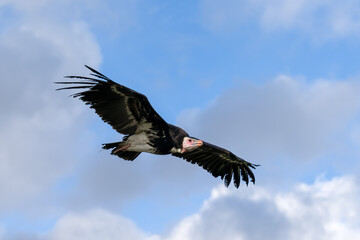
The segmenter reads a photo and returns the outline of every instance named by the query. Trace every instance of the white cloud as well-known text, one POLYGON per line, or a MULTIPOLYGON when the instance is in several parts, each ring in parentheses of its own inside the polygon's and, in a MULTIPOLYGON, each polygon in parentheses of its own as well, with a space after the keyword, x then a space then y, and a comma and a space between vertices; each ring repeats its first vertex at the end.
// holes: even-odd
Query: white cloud
POLYGON ((47 239, 130 239, 172 240, 203 239, 241 239, 256 240, 265 239, 269 237, 276 239, 292 239, 299 240, 312 239, 327 240, 356 239, 360 237, 360 190, 356 179, 350 175, 326 180, 319 178, 312 184, 298 183, 288 191, 274 191, 259 187, 249 188, 245 190, 229 189, 220 185, 214 188, 209 199, 205 201, 200 210, 192 215, 184 218, 169 230, 169 233, 161 236, 148 234, 136 227, 133 222, 121 216, 102 209, 97 209, 79 213, 69 213, 60 218, 50 232, 41 237, 47 239))
POLYGON ((67 239, 70 240, 76 240, 80 239, 95 240, 120 239, 135 240, 156 240, 160 239, 156 235, 151 236, 146 234, 136 227, 136 225, 130 220, 102 209, 97 209, 95 210, 91 210, 84 213, 68 213, 59 220, 52 231, 44 236, 44 239, 57 240, 67 239))
POLYGON ((262 27, 267 30, 278 30, 291 29, 300 30, 309 34, 315 38, 322 38, 352 36, 360 34, 359 28, 360 22, 358 16, 360 12, 360 6, 359 2, 355 0, 337 1, 333 0, 329 1, 291 0, 278 0, 274 1, 252 0, 237 1, 229 0, 225 1, 211 0, 203 0, 201 6, 204 23, 209 28, 217 31, 223 29, 240 27, 245 23, 251 20, 259 22, 262 27))
POLYGON ((360 220, 359 216, 360 204, 360 192, 355 179, 348 176, 325 180, 317 180, 313 185, 299 184, 289 192, 279 193, 260 188, 252 188, 247 191, 228 190, 221 186, 214 189, 210 198, 198 213, 184 219, 178 224, 174 228, 165 240, 188 239, 266 239, 270 237, 274 239, 321 239, 327 240, 354 239, 360 238, 360 220))
POLYGON ((360 237, 360 231, 359 222, 360 224, 359 213, 360 208, 359 199, 360 201, 359 189, 354 178, 348 177, 335 178, 330 181, 316 181, 314 185, 299 184, 293 193, 279 194, 275 196, 274 201, 279 211, 286 216, 289 221, 294 226, 292 231, 290 239, 296 239, 296 236, 302 236, 298 239, 309 239, 318 238, 319 235, 323 237, 319 239, 356 239, 360 237))

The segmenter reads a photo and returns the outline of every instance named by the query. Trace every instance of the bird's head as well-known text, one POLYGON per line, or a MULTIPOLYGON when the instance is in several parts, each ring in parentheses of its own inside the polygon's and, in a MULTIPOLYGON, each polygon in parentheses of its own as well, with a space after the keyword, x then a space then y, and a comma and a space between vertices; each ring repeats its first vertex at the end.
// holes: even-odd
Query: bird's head
POLYGON ((188 152, 193 150, 203 145, 203 141, 202 141, 198 139, 188 137, 184 137, 183 140, 182 144, 182 148, 181 153, 188 152))

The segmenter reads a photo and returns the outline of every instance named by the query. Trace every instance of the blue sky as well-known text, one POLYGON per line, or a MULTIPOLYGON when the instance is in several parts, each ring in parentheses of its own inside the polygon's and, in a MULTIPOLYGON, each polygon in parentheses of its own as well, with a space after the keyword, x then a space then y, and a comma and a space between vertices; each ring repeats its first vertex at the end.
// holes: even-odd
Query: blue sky
POLYGON ((198 1, 108 1, 90 0, 66 1, 40 0, 32 3, 22 0, 2 0, 0 4, 0 105, 3 112, 0 116, 0 191, 0 239, 139 239, 162 240, 191 239, 265 239, 270 235, 274 239, 360 239, 359 149, 360 145, 360 58, 360 3, 354 0, 336 1, 285 0, 267 1, 204 0, 198 1), (261 164, 255 171, 256 185, 225 188, 221 180, 215 178, 199 167, 173 157, 142 154, 133 162, 123 161, 100 149, 102 143, 120 140, 120 136, 98 118, 94 112, 77 99, 69 98, 67 92, 56 92, 53 82, 62 80, 65 75, 89 74, 84 64, 94 67, 115 81, 147 95, 154 108, 169 122, 181 126, 191 135, 226 148, 251 162, 261 164))

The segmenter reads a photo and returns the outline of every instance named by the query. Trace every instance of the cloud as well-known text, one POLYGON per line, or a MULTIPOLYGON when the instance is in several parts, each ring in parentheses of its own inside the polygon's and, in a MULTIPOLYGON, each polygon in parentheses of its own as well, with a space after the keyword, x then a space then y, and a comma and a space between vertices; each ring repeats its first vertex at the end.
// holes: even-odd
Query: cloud
POLYGON ((267 1, 259 0, 249 0, 239 1, 229 0, 225 1, 211 0, 203 0, 201 6, 202 15, 205 26, 213 30, 218 31, 222 29, 230 29, 242 27, 247 23, 251 21, 255 21, 264 29, 269 31, 278 30, 299 30, 308 34, 315 38, 325 38, 355 36, 359 36, 359 31, 360 21, 358 17, 360 10, 360 6, 359 2, 352 0, 348 0, 340 2, 336 1, 320 1, 300 0, 296 1, 286 0, 267 1))
POLYGON ((170 234, 164 238, 168 240, 187 239, 247 239, 251 240, 272 238, 277 239, 322 239, 326 240, 345 239, 356 239, 360 237, 359 219, 360 201, 360 193, 355 178, 348 176, 324 180, 319 179, 313 184, 298 184, 290 192, 273 192, 259 187, 240 192, 235 190, 230 190, 220 186, 214 189, 210 198, 204 204, 200 211, 184 219, 174 227, 170 234))
POLYGON ((357 93, 360 88, 359 82, 353 81, 340 81, 318 80, 308 83, 301 79, 280 75, 270 82, 258 85, 246 84, 226 92, 220 96, 205 109, 201 110, 193 109, 187 110, 180 114, 179 121, 183 127, 197 137, 219 144, 250 156, 255 159, 272 159, 276 156, 283 155, 293 159, 313 159, 323 154, 335 145, 340 143, 333 137, 346 131, 346 126, 356 117, 360 110, 359 97, 357 93))
POLYGON ((257 178, 257 184, 265 184, 275 188, 280 188, 293 183, 293 181, 311 179, 320 173, 327 174, 340 174, 353 173, 359 165, 356 160, 358 155, 357 144, 358 127, 357 123, 360 110, 360 101, 358 93, 360 89, 358 81, 351 80, 339 81, 319 79, 312 81, 280 75, 270 82, 263 84, 256 84, 246 83, 224 93, 215 100, 205 109, 191 109, 181 112, 177 123, 192 135, 204 140, 223 147, 251 162, 262 164, 254 171, 257 178))
POLYGON ((101 62, 101 56, 99 48, 92 34, 85 23, 80 21, 61 23, 52 18, 40 22, 32 15, 23 14, 22 10, 13 10, 23 16, 13 27, 2 31, 0 37, 0 49, 2 53, 0 59, 1 71, 0 106, 4 114, 1 114, 0 159, 1 164, 0 175, 0 187, 4 195, 0 200, 0 211, 9 211, 14 207, 26 205, 28 199, 37 195, 44 191, 60 177, 74 167, 75 162, 71 160, 71 155, 76 154, 77 142, 90 143, 84 137, 77 137, 79 129, 75 124, 82 116, 82 111, 79 106, 71 103, 58 93, 54 91, 55 87, 52 82, 62 80, 63 76, 79 68, 85 63, 96 66, 101 62), (76 139, 71 143, 64 144, 64 139, 76 139))
POLYGON ((203 22, 206 26, 212 30, 219 31, 226 29, 232 28, 235 26, 240 26, 244 24, 250 20, 258 12, 254 1, 246 1, 227 0, 223 1, 213 0, 202 0, 200 6, 200 10, 203 18, 203 22))
MULTIPOLYGON (((87 160, 87 167, 85 168, 79 173, 78 180, 68 197, 67 201, 71 208, 82 209, 92 208, 94 206, 99 206, 117 209, 130 199, 132 199, 140 194, 144 194, 155 181, 151 178, 156 176, 151 170, 151 164, 144 162, 140 158, 133 162, 129 162, 110 155, 108 151, 102 151, 101 153, 97 153, 94 157, 87 160)), ((94 146, 94 149, 100 148, 100 144, 99 146, 94 146)))
POLYGON ((71 212, 61 217, 49 232, 41 235, 37 235, 35 239, 77 239, 81 238, 92 239, 142 239, 155 240, 220 239, 247 239, 252 240, 265 239, 270 236, 275 239, 293 239, 297 240, 310 239, 338 240, 343 239, 356 239, 360 237, 360 220, 359 216, 360 208, 360 191, 357 178, 350 176, 342 176, 326 180, 320 177, 312 184, 298 183, 287 191, 274 191, 261 187, 249 188, 243 191, 236 189, 229 189, 219 185, 212 190, 211 195, 203 204, 200 210, 191 215, 184 218, 170 228, 168 233, 157 235, 147 233, 137 227, 132 221, 112 212, 102 209, 94 209, 83 212, 71 212))
POLYGON ((58 23, 62 23, 78 21, 84 21, 93 27, 100 31, 106 30, 105 32, 113 36, 124 32, 130 27, 134 26, 137 20, 137 12, 138 0, 131 1, 121 0, 116 2, 116 4, 106 2, 98 0, 92 0, 88 1, 84 0, 71 1, 67 0, 62 1, 48 0, 37 0, 36 2, 30 3, 25 0, 4 0, 0 2, 0 7, 9 7, 7 8, 21 13, 16 16, 19 17, 23 17, 35 22, 42 23, 45 18, 48 21, 54 21, 58 23))
POLYGON ((57 222, 53 230, 44 236, 44 239, 54 240, 67 239, 71 240, 74 239, 103 240, 112 239, 119 239, 138 240, 142 239, 147 240, 156 240, 160 239, 156 235, 151 236, 146 234, 136 227, 136 225, 130 220, 102 209, 96 209, 81 213, 68 213, 59 220, 57 222))
POLYGON ((28 1, 18 0, 16 1, 1 1, 0 6, 8 14, 1 16, 5 24, 1 26, 0 37, 0 63, 1 67, 0 76, 2 83, 0 90, 1 99, 0 106, 4 114, 0 115, 1 128, 0 145, 0 187, 5 195, 0 200, 0 211, 6 211, 26 205, 29 199, 39 197, 61 179, 68 177, 84 158, 84 154, 79 152, 79 148, 92 145, 91 131, 87 130, 85 116, 90 115, 95 117, 91 111, 84 112, 85 108, 82 103, 68 98, 69 93, 59 92, 54 91, 56 87, 53 82, 62 80, 64 76, 74 73, 81 74, 87 74, 84 64, 95 67, 99 66, 102 59, 100 49, 94 35, 91 31, 88 23, 100 19, 97 26, 111 22, 113 27, 121 23, 115 32, 125 29, 134 22, 135 1, 128 5, 124 0, 115 5, 121 9, 121 17, 114 17, 114 10, 100 1, 64 1, 42 0, 29 4, 28 1))
POLYGON ((4 239, 5 234, 6 230, 4 226, 0 225, 0 239, 4 239))
MULTIPOLYGON (((116 211, 117 209, 125 207, 133 201, 153 201, 156 197, 156 202, 161 205, 163 209, 167 209, 171 212, 172 204, 180 204, 184 201, 190 202, 187 198, 191 194, 196 195, 200 193, 204 194, 211 190, 212 186, 220 181, 214 178, 200 167, 188 163, 182 159, 171 156, 157 156, 145 153, 141 154, 136 160, 129 162, 110 155, 108 151, 103 151, 100 153, 96 153, 93 158, 87 159, 87 167, 82 170, 79 174, 77 180, 72 189, 61 203, 66 203, 72 209, 79 209, 83 210, 97 206, 116 211), (169 189, 165 192, 161 189, 169 189)), ((95 146, 94 149, 99 148, 99 146, 95 146)))
POLYGON ((280 0, 267 5, 264 10, 261 21, 262 25, 269 29, 280 28, 286 29, 293 28, 303 30, 315 34, 327 35, 330 37, 341 37, 350 35, 359 35, 359 30, 360 22, 357 16, 360 12, 360 5, 358 1, 348 0, 343 2, 333 1, 310 1, 306 0, 296 1, 280 0))

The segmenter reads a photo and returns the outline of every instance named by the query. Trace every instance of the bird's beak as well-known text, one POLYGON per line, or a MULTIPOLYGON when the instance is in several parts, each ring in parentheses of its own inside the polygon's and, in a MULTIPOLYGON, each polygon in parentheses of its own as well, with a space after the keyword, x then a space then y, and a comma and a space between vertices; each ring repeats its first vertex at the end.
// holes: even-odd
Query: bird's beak
POLYGON ((194 141, 193 145, 198 146, 199 147, 203 145, 203 141, 201 140, 198 140, 194 141))

